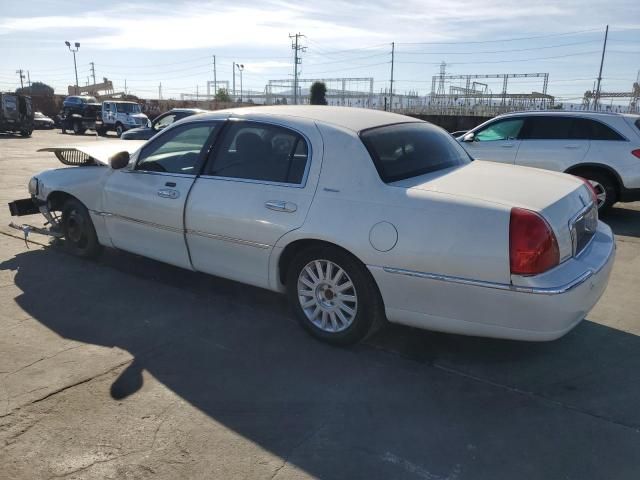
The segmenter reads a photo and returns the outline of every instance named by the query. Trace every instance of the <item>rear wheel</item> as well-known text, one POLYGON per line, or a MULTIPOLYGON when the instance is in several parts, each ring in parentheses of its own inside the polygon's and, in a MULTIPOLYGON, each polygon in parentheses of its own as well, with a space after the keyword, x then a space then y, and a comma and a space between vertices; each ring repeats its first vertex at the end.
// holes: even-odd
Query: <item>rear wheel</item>
POLYGON ((312 247, 299 253, 291 262, 287 275, 287 290, 289 302, 297 318, 304 328, 317 338, 336 345, 346 345, 355 343, 365 337, 373 325, 380 323, 384 316, 384 311, 380 295, 371 275, 362 264, 349 254, 336 248, 326 247, 312 247))
POLYGON ((26 130, 22 130, 20 133, 23 137, 27 137, 31 136, 33 130, 31 129, 24 129, 26 130))
POLYGON ((98 242, 96 232, 88 211, 84 205, 77 200, 72 198, 65 202, 62 209, 62 225, 65 241, 65 248, 74 255, 85 258, 94 258, 100 253, 101 247, 98 242))
POLYGON ((119 123, 116 125, 116 129, 115 129, 117 137, 120 138, 122 134, 125 131, 123 125, 119 123))
POLYGON ((596 193, 599 214, 604 214, 609 211, 618 198, 618 193, 616 183, 608 174, 597 171, 589 171, 579 174, 584 178, 590 182, 596 193))

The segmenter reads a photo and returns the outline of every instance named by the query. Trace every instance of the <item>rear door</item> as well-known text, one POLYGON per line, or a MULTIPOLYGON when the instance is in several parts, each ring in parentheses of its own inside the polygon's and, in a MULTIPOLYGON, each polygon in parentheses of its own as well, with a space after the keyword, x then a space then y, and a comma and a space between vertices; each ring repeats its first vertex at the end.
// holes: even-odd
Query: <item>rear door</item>
POLYGON ((555 115, 531 115, 527 120, 522 132, 522 141, 516 157, 516 164, 562 172, 571 166, 583 161, 590 147, 590 133, 589 126, 584 119, 578 117, 555 115))
POLYGON ((474 159, 513 164, 520 144, 519 136, 524 123, 524 117, 498 119, 478 130, 474 132, 473 141, 461 143, 474 159))
POLYGON ((321 136, 313 122, 309 122, 304 132, 275 123, 235 120, 229 120, 202 175, 196 180, 188 200, 185 216, 188 243, 193 265, 196 270, 263 287, 269 287, 269 259, 274 245, 285 233, 300 227, 303 223, 315 192, 323 151, 321 136))
POLYGON ((185 268, 191 268, 184 235, 184 208, 187 197, 201 166, 209 144, 221 122, 208 121, 189 123, 169 130, 148 143, 140 152, 137 162, 130 168, 114 171, 107 181, 104 190, 103 207, 107 228, 114 246, 138 254, 185 268))

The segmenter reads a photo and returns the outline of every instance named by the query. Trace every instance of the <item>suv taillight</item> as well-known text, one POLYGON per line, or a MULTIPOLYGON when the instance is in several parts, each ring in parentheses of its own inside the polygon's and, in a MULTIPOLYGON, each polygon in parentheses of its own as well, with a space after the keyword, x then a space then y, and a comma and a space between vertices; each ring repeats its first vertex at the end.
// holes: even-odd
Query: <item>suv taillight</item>
POLYGON ((636 149, 632 151, 631 154, 638 158, 640 158, 640 149, 636 149))
POLYGON ((512 208, 510 217, 509 238, 510 269, 512 274, 523 275, 533 275, 545 272, 559 264, 559 250, 556 238, 548 223, 538 214, 532 211, 520 208, 512 208))

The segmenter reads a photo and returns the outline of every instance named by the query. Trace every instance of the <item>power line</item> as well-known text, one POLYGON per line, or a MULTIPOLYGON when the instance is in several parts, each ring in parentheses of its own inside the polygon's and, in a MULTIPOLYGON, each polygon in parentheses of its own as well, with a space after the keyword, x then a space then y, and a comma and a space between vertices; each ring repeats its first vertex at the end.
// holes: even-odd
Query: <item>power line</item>
POLYGON ((568 36, 601 31, 598 29, 588 29, 590 30, 585 30, 542 35, 535 36, 500 39, 477 41, 466 41, 444 42, 410 42, 398 43, 398 45, 447 45, 470 44, 479 44, 494 43, 516 41, 528 40, 544 38, 549 38, 561 36, 568 36))
MULTIPOLYGON (((490 64, 501 63, 514 63, 531 61, 546 60, 553 59, 570 57, 575 56, 588 55, 592 54, 599 53, 599 51, 588 51, 584 52, 580 52, 562 55, 545 57, 529 58, 510 60, 481 61, 473 62, 455 62, 456 65, 490 64)), ((439 65, 439 62, 424 62, 404 61, 400 61, 397 63, 410 64, 435 65, 439 65)))
POLYGON ((568 46, 583 45, 585 44, 600 43, 600 40, 591 40, 589 41, 577 42, 545 46, 528 48, 485 51, 475 51, 453 52, 407 52, 405 51, 397 52, 403 55, 468 55, 485 54, 506 53, 515 52, 532 51, 553 48, 560 48, 568 46))

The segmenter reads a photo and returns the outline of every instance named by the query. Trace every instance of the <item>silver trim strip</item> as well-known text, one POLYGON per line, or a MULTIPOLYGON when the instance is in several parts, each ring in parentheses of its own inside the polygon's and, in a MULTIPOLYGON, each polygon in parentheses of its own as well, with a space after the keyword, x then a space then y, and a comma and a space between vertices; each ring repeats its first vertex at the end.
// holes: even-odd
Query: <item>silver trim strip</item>
POLYGON ((271 245, 236 238, 232 237, 204 232, 195 230, 187 229, 186 232, 188 234, 200 236, 207 238, 229 242, 263 249, 267 249, 271 248, 271 245))
POLYGON ((111 217, 130 222, 180 234, 191 234, 222 241, 254 247, 262 249, 267 249, 271 248, 271 245, 232 237, 189 229, 176 228, 155 223, 136 219, 112 213, 90 210, 90 213, 103 217, 111 217))
POLYGON ((527 287, 501 283, 476 280, 440 274, 428 273, 387 267, 383 267, 384 272, 434 280, 466 285, 510 291, 521 293, 548 295, 555 295, 565 293, 580 285, 590 278, 595 272, 591 270, 587 271, 567 284, 556 287, 527 287))

